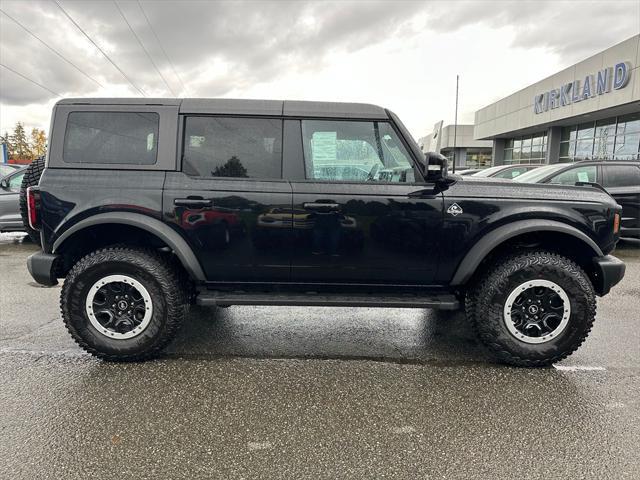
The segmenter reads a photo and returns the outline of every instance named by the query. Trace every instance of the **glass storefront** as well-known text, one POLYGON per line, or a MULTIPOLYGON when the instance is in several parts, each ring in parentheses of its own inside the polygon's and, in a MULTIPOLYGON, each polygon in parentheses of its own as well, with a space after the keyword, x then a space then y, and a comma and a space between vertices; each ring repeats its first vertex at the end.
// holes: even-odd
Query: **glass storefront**
POLYGON ((492 149, 481 148, 479 149, 467 149, 466 154, 466 166, 469 168, 483 168, 490 167, 492 163, 492 149))
POLYGON ((635 160, 640 159, 640 112, 628 115, 566 127, 562 128, 560 148, 559 162, 571 162, 594 159, 601 160, 635 160))
POLYGON ((537 134, 508 139, 506 140, 504 152, 504 164, 540 164, 545 163, 546 152, 547 148, 547 137, 546 132, 537 134))

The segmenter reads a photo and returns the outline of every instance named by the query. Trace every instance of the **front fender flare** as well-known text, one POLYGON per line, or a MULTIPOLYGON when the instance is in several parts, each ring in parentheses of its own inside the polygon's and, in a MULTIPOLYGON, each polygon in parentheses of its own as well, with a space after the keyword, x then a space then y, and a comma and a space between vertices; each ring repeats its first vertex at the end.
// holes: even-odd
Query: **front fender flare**
POLYGON ((171 248, 191 277, 196 280, 204 282, 206 279, 204 272, 199 262, 192 249, 185 240, 175 231, 159 220, 148 216, 129 212, 111 212, 109 213, 101 213, 80 221, 61 234, 55 241, 52 248, 52 253, 56 253, 62 244, 69 238, 76 233, 86 228, 101 224, 107 224, 107 223, 128 225, 140 228, 158 237, 171 248))
POLYGON ((459 265, 450 284, 454 286, 464 285, 472 276, 484 258, 497 246, 509 239, 522 234, 533 232, 547 231, 558 232, 570 235, 582 241, 592 249, 594 257, 601 257, 603 253, 599 246, 587 235, 573 226, 553 220, 532 219, 528 220, 522 220, 504 225, 493 230, 484 235, 467 253, 459 265))

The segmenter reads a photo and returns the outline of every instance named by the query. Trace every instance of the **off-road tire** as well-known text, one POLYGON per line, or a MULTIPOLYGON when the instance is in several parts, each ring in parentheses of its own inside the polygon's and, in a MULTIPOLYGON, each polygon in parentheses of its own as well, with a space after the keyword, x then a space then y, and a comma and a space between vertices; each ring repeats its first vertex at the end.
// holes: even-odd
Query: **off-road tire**
POLYGON ((467 293, 466 304, 467 316, 479 338, 501 362, 519 367, 540 367, 549 365, 564 359, 576 350, 584 342, 592 327, 596 312, 596 301, 593 285, 584 271, 576 263, 565 257, 545 250, 525 253, 511 254, 498 260, 493 267, 488 269, 471 290, 467 293), (510 293, 521 283, 538 279, 552 281, 563 289, 569 298, 571 309, 568 324, 556 337, 543 343, 532 344, 521 341, 508 331, 504 318, 504 304, 510 293))
POLYGON ((37 186, 45 166, 45 157, 34 159, 26 169, 22 182, 19 195, 19 207, 23 225, 29 237, 35 244, 40 245, 40 233, 30 227, 28 218, 27 195, 27 188, 33 186, 37 186))
POLYGON ((99 358, 110 361, 142 361, 156 356, 174 337, 186 315, 188 296, 188 292, 181 280, 181 273, 165 258, 153 251, 123 247, 108 247, 88 254, 75 264, 67 276, 62 288, 60 302, 63 320, 67 329, 78 345, 91 354, 99 358), (153 306, 150 324, 139 335, 126 339, 111 339, 99 332, 91 323, 86 312, 85 303, 88 292, 98 279, 115 274, 126 275, 140 282, 148 290, 153 306))

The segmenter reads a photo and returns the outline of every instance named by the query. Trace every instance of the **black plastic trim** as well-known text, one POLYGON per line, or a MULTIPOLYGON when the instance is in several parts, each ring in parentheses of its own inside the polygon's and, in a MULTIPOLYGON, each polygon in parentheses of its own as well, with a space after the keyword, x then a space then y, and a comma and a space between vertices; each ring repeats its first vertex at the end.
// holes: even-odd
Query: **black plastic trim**
POLYGON ((186 241, 176 232, 159 220, 144 215, 128 212, 113 212, 111 213, 104 213, 93 216, 77 223, 67 230, 54 242, 52 250, 55 254, 66 240, 74 234, 84 229, 95 225, 108 223, 128 225, 138 227, 155 235, 170 247, 179 259, 184 267, 194 280, 205 282, 206 278, 204 272, 198 260, 193 251, 186 241))
POLYGON ((446 310, 456 310, 460 308, 460 303, 456 297, 450 294, 434 295, 383 295, 357 294, 346 295, 342 293, 311 293, 307 292, 291 293, 278 293, 216 292, 205 291, 200 293, 195 300, 197 304, 206 306, 227 305, 263 305, 298 306, 328 306, 406 308, 428 308, 446 310))
POLYGON ((45 286, 52 286, 57 285, 58 282, 55 273, 56 263, 60 256, 58 255, 45 253, 41 251, 33 254, 27 258, 27 267, 29 272, 36 282, 45 286))
POLYGON ((611 255, 604 256, 593 258, 595 270, 595 276, 592 278, 597 295, 603 296, 609 293, 610 289, 621 281, 624 276, 626 268, 626 264, 616 257, 611 255))
POLYGON ((594 256, 602 257, 603 253, 599 246, 588 236, 576 228, 566 224, 554 220, 532 219, 519 221, 507 224, 497 228, 486 234, 479 240, 475 244, 464 257, 457 269, 451 282, 452 286, 464 285, 472 276, 484 258, 497 246, 514 237, 525 233, 547 231, 559 232, 568 234, 582 241, 592 249, 594 256))

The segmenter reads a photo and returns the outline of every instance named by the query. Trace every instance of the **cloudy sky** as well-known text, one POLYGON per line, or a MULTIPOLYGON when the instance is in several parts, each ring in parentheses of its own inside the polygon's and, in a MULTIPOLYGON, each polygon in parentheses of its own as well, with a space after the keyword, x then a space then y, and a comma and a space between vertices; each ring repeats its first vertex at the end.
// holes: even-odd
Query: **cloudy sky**
POLYGON ((640 32, 640 0, 594 1, 324 1, 179 1, 161 0, 57 1, 0 0, 0 132, 11 129, 17 120, 30 127, 48 128, 51 106, 59 97, 78 96, 219 97, 354 101, 379 104, 396 111, 417 138, 429 132, 436 121, 454 122, 455 74, 460 74, 460 123, 472 123, 475 110, 640 32))

